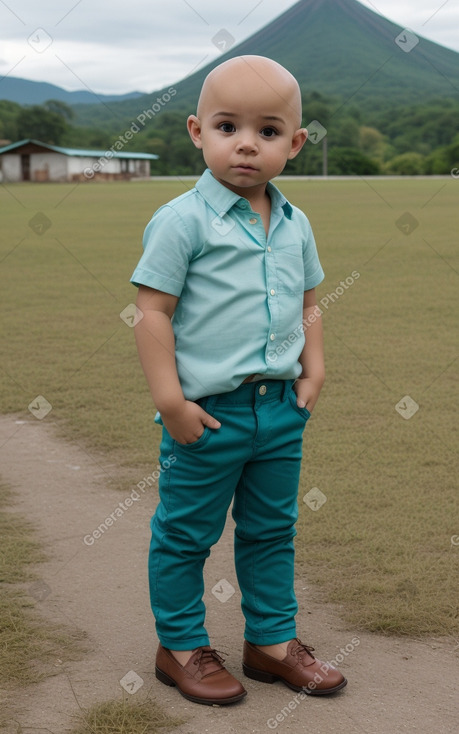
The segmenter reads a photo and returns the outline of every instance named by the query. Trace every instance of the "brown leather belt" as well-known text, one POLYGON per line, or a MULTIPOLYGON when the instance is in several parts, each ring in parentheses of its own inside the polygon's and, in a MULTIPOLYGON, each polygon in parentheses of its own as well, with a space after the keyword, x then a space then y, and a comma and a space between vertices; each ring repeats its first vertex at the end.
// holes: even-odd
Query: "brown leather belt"
POLYGON ((253 373, 244 379, 242 384, 250 383, 255 381, 263 379, 263 376, 258 374, 259 373, 253 373))

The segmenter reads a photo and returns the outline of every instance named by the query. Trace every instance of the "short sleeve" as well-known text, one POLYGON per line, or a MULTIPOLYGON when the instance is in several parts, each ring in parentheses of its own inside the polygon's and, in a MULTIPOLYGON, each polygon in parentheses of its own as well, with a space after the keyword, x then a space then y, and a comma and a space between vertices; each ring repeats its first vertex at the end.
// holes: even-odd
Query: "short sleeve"
POLYGON ((184 284, 190 260, 192 256, 192 245, 186 223, 180 216, 177 211, 168 205, 164 206, 157 210, 145 230, 143 238, 143 247, 144 251, 136 268, 131 278, 131 282, 136 286, 143 285, 180 297, 184 284))
POLYGON ((319 258, 313 232, 309 221, 304 214, 305 224, 305 233, 303 247, 304 279, 304 291, 313 289, 321 283, 325 276, 319 258))

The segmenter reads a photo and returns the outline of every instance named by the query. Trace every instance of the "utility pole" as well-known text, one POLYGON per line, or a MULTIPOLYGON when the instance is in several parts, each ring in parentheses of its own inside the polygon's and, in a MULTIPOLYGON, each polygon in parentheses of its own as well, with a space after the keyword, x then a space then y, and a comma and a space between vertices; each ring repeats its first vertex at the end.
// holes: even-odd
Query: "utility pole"
POLYGON ((326 177, 328 176, 328 149, 327 134, 323 139, 323 176, 326 177))

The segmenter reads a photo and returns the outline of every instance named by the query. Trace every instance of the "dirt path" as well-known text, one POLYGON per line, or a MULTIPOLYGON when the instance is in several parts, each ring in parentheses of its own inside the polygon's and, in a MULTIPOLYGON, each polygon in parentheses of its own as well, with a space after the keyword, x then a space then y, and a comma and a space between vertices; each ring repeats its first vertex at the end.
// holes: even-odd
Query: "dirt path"
POLYGON ((116 465, 106 465, 102 456, 90 455, 77 444, 58 441, 52 422, 9 415, 0 419, 1 474, 18 495, 18 511, 33 520, 51 558, 38 569, 43 580, 30 589, 45 616, 87 632, 90 650, 81 661, 64 664, 59 674, 19 694, 16 718, 25 734, 42 731, 61 734, 69 729, 73 711, 97 701, 121 696, 120 680, 132 671, 131 691, 143 680, 141 691, 153 695, 172 714, 186 718, 188 722, 175 731, 179 734, 247 734, 272 731, 320 734, 400 734, 405 732, 451 734, 457 731, 459 674, 458 651, 449 640, 415 641, 383 638, 348 630, 339 618, 338 610, 319 603, 317 591, 308 587, 303 577, 298 578, 296 588, 301 611, 297 621, 304 641, 314 645, 321 659, 343 658, 340 668, 350 681, 346 689, 332 698, 310 698, 294 701, 295 693, 279 683, 270 686, 244 678, 240 665, 243 626, 238 590, 224 603, 210 590, 223 578, 237 588, 232 557, 232 519, 206 565, 207 624, 214 646, 228 653, 227 668, 241 679, 249 692, 244 701, 232 707, 209 707, 192 704, 154 678, 154 655, 157 643, 148 599, 146 557, 149 540, 149 521, 158 497, 154 487, 130 505, 126 500, 142 477, 133 476, 124 494, 106 488, 107 475, 116 475, 116 465), (91 546, 83 541, 113 512, 117 520, 91 546))

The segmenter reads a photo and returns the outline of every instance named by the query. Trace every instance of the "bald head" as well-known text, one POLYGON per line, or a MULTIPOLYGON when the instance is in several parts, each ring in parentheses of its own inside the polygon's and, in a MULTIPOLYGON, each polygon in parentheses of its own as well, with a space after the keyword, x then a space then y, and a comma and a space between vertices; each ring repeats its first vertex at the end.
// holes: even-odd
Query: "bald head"
POLYGON ((295 129, 300 127, 302 115, 301 95, 298 83, 291 73, 275 61, 261 56, 248 55, 233 58, 219 65, 210 72, 203 83, 197 109, 197 115, 200 119, 208 113, 209 109, 218 106, 225 105, 225 101, 230 102, 234 101, 254 109, 269 110, 274 108, 282 109, 283 115, 292 122, 295 129))
POLYGON ((300 89, 296 80, 286 69, 273 60, 259 56, 239 56, 223 63, 211 71, 204 81, 198 103, 197 115, 190 115, 187 120, 187 128, 194 146, 202 150, 205 162, 218 181, 240 195, 248 191, 266 194, 265 187, 270 179, 280 174, 288 161, 296 157, 307 140, 307 130, 300 127, 302 114, 300 89))

